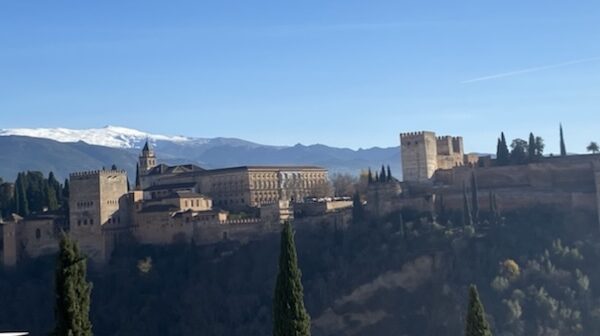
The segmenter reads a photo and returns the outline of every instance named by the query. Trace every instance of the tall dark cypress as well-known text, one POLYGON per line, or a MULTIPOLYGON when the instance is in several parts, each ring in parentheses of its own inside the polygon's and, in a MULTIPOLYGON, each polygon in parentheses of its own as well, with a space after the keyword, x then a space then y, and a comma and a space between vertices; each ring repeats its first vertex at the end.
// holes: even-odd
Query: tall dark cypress
POLYGON ((472 214, 472 218, 475 223, 477 223, 479 218, 479 211, 480 213, 479 205, 478 186, 476 176, 474 172, 472 172, 471 179, 471 194, 472 214))
POLYGON ((388 180, 386 175, 386 171, 384 165, 381 166, 381 171, 379 177, 380 175, 380 182, 386 182, 388 180))
POLYGON ((471 285, 469 289, 469 300, 466 321, 465 336, 492 336, 491 329, 488 322, 486 318, 485 311, 482 303, 481 303, 477 289, 475 285, 471 285))
POLYGON ((140 174, 139 171, 139 164, 137 164, 136 167, 135 188, 135 190, 141 190, 140 174))
POLYGON ((63 199, 67 201, 67 203, 70 196, 70 191, 69 180, 67 179, 66 178, 63 186, 62 195, 63 199))
POLYGON ((64 234, 60 242, 60 248, 57 260, 55 279, 55 294, 56 298, 55 315, 56 325, 53 334, 55 336, 92 336, 92 327, 89 317, 91 285, 86 279, 86 258, 80 254, 77 244, 64 234))
POLYGON ((531 162, 535 161, 537 157, 536 148, 536 139, 534 135, 530 131, 528 146, 528 158, 530 162, 531 162))
POLYGON ((373 175, 370 167, 368 170, 368 184, 372 184, 374 182, 373 177, 373 175))
POLYGON ((29 204, 25 184, 25 173, 19 173, 15 185, 15 212, 21 216, 28 216, 30 212, 29 204))
POLYGON ((392 175, 390 166, 388 164, 387 169, 387 181, 391 181, 392 179, 392 175))
POLYGON ((497 147, 497 159, 498 165, 506 165, 509 163, 510 159, 510 154, 504 133, 502 132, 501 131, 501 136, 498 143, 497 147))
POLYGON ((562 156, 566 156, 567 154, 566 147, 565 145, 563 131, 562 124, 560 124, 560 155, 562 156))
POLYGON ((360 198, 360 195, 358 191, 356 191, 353 196, 353 206, 352 210, 353 216, 353 220, 354 222, 358 222, 362 219, 364 218, 364 210, 362 202, 360 198))
POLYGON ((310 335, 310 318, 304 306, 303 291, 303 287, 301 281, 301 273, 297 263, 297 255, 294 240, 294 233, 291 225, 288 221, 284 226, 281 236, 281 241, 279 261, 279 272, 277 278, 273 306, 273 336, 306 336, 310 335))
POLYGON ((466 226, 473 225, 473 219, 470 205, 468 199, 467 195, 467 191, 465 183, 463 181, 463 215, 462 213, 463 221, 463 226, 466 226))
POLYGON ((502 155, 502 143, 500 138, 498 138, 497 141, 496 158, 499 165, 501 163, 502 155))

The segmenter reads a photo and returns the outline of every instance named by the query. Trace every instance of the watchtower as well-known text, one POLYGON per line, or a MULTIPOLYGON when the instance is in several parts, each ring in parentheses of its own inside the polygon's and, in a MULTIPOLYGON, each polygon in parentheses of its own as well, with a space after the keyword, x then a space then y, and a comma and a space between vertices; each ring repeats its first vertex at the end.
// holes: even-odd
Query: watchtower
POLYGON ((434 132, 424 131, 420 132, 400 133, 402 166, 403 168, 403 181, 423 181, 427 180, 431 177, 438 167, 437 156, 437 140, 434 132))
POLYGON ((121 202, 127 194, 127 176, 124 170, 100 170, 98 171, 80 172, 70 174, 70 186, 69 215, 70 235, 77 240, 83 252, 91 258, 101 262, 105 262, 111 252, 107 245, 104 233, 105 229, 118 225, 128 217, 125 211, 121 211, 121 202))

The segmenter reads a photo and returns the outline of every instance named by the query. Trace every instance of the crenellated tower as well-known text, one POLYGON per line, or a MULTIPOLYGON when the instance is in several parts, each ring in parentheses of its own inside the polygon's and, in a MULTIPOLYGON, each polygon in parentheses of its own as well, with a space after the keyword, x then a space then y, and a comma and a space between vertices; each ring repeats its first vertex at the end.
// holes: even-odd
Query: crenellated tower
POLYGON ((434 132, 423 131, 421 132, 400 133, 401 147, 401 153, 403 173, 403 181, 424 181, 429 179, 437 169, 437 139, 434 132))
POLYGON ((79 244, 83 252, 90 258, 100 262, 105 262, 110 255, 112 248, 110 233, 118 232, 129 225, 127 214, 123 211, 127 193, 127 176, 125 171, 119 170, 100 170, 96 171, 79 172, 70 174, 69 183, 70 188, 69 211, 69 233, 79 244))

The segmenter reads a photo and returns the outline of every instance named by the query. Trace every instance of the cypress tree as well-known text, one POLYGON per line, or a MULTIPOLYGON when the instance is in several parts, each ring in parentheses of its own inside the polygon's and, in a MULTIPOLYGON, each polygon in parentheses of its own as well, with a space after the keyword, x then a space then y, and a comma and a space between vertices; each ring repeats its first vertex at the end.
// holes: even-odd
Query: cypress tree
POLYGON ((560 124, 560 154, 561 156, 565 156, 567 155, 563 132, 562 124, 560 124))
POLYGON ((384 165, 381 166, 380 178, 380 182, 386 182, 388 179, 386 175, 386 171, 384 165))
POLYGON ((402 213, 400 213, 399 216, 399 227, 400 233, 404 241, 405 240, 406 242, 407 234, 406 229, 402 213))
POLYGON ((23 217, 28 216, 30 212, 28 199, 26 191, 25 183, 24 178, 25 180, 25 173, 19 173, 16 181, 15 190, 15 212, 23 217))
POLYGON ((486 319, 484 308, 482 303, 481 303, 477 289, 475 285, 471 285, 469 289, 469 300, 466 321, 465 336, 493 336, 488 322, 486 319))
POLYGON ((463 216, 462 214, 463 220, 463 226, 468 226, 473 224, 473 221, 472 214, 467 195, 467 192, 465 183, 463 181, 463 216))
POLYGON ((70 180, 66 179, 65 180, 62 192, 62 197, 67 203, 70 196, 70 190, 69 181, 70 180))
POLYGON ((497 145, 497 161, 498 165, 506 165, 508 164, 510 160, 510 156, 505 136, 503 132, 501 132, 501 136, 497 145))
POLYGON ((301 272, 298 267, 296 249, 294 241, 293 230, 290 223, 286 221, 281 236, 281 243, 279 261, 279 272, 277 278, 273 306, 273 336, 306 336, 310 335, 310 318, 304 306, 303 293, 303 289, 301 281, 301 272))
POLYGON ((478 222, 479 214, 479 202, 478 189, 477 180, 474 172, 472 172, 471 179, 471 195, 472 213, 472 217, 474 222, 478 222))
POLYGON ((136 164, 136 169, 135 186, 135 190, 141 190, 141 186, 139 170, 139 164, 136 164))
POLYGON ((92 336, 92 327, 89 317, 91 285, 86 279, 86 259, 80 253, 77 244, 64 234, 60 244, 60 248, 58 256, 55 277, 56 304, 55 309, 55 315, 56 325, 53 334, 55 336, 92 336))
POLYGON ((392 179, 391 169, 389 165, 387 167, 387 181, 391 181, 392 179))
POLYGON ((500 165, 502 161, 502 143, 500 138, 497 139, 497 143, 496 158, 499 165, 500 165))
POLYGON ((360 195, 358 191, 356 191, 353 196, 353 206, 352 210, 353 216, 353 222, 357 222, 364 217, 364 213, 363 205, 360 198, 360 195))
POLYGON ((376 183, 380 182, 379 172, 378 174, 376 171, 375 176, 375 181, 376 183))
POLYGON ((528 157, 530 162, 531 162, 535 161, 537 157, 536 148, 536 140, 534 135, 530 131, 528 146, 528 157))
POLYGON ((372 184, 374 180, 373 179, 373 175, 370 167, 368 170, 368 184, 372 184))
POLYGON ((504 165, 508 163, 509 159, 508 155, 509 151, 508 152, 508 147, 505 136, 503 132, 501 132, 501 142, 500 144, 501 160, 502 165, 504 165))

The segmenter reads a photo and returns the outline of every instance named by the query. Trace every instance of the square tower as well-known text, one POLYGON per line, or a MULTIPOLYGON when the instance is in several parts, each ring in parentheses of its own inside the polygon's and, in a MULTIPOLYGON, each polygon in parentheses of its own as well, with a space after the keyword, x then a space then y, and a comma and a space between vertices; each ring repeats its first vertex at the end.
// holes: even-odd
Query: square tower
POLYGON ((127 176, 125 172, 120 170, 101 170, 97 171, 74 173, 70 175, 69 223, 71 236, 77 240, 82 251, 89 257, 100 262, 105 262, 111 252, 107 245, 104 234, 105 229, 118 225, 128 218, 126 212, 121 210, 120 202, 127 193, 127 176))
POLYGON ((423 132, 400 133, 401 149, 401 153, 403 172, 403 181, 425 181, 429 179, 437 169, 438 165, 437 158, 437 140, 434 132, 423 131, 423 132))

